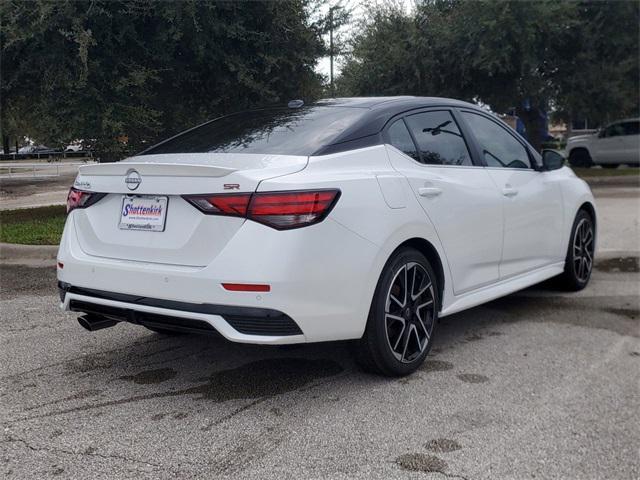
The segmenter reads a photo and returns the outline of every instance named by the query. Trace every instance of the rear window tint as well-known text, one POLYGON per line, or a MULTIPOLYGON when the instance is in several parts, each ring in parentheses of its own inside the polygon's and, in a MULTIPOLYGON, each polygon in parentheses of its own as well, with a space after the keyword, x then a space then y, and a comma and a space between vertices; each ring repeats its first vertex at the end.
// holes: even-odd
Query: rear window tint
POLYGON ((470 166, 472 162, 466 144, 458 127, 450 112, 446 111, 431 111, 407 116, 406 120, 419 147, 423 164, 470 166))
POLYGON ((366 113, 366 109, 346 107, 308 106, 296 109, 288 108, 273 108, 236 113, 216 119, 182 133, 143 152, 142 155, 161 154, 217 152, 221 153, 245 153, 309 155, 330 144, 347 128, 351 126, 366 113))

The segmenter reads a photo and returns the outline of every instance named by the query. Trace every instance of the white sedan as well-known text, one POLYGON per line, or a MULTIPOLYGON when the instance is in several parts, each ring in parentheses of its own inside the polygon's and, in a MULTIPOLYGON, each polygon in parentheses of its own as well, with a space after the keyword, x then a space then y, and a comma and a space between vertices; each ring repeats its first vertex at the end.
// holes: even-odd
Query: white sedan
POLYGON ((577 167, 589 167, 593 165, 600 165, 606 168, 615 168, 622 164, 633 166, 640 166, 640 119, 636 118, 616 121, 608 125, 595 134, 574 136, 568 139, 566 150, 571 165, 577 167))
POLYGON ((161 333, 182 332, 216 333, 236 342, 270 344, 355 340, 360 364, 385 375, 406 375, 419 367, 432 346, 438 318, 451 315, 558 275, 565 288, 578 291, 589 283, 596 243, 596 209, 591 191, 552 150, 539 155, 520 136, 500 120, 471 104, 442 98, 395 97, 338 99, 237 113, 218 118, 176 136, 119 163, 82 166, 68 198, 68 216, 57 259, 62 309, 81 313, 80 323, 91 331, 128 321, 161 333))

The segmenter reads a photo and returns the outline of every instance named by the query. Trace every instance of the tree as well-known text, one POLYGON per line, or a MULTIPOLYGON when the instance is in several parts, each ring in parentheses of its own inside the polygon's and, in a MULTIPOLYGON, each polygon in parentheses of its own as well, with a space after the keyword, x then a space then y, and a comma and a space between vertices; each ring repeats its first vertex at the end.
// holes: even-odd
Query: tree
POLYGON ((638 95, 640 90, 639 45, 640 7, 637 2, 621 2, 614 4, 607 2, 584 2, 577 6, 573 22, 568 25, 561 51, 557 52, 559 58, 557 83, 558 89, 556 110, 557 116, 567 121, 578 119, 588 119, 591 125, 602 125, 610 121, 626 116, 638 116, 640 107, 638 95))
POLYGON ((109 157, 117 158, 199 122, 229 112, 269 103, 284 102, 292 98, 313 98, 321 93, 321 77, 314 72, 315 61, 324 52, 320 27, 309 20, 309 0, 290 0, 278 2, 204 2, 193 0, 174 2, 96 0, 89 2, 38 0, 32 3, 15 0, 0 3, 2 55, 1 63, 2 137, 26 135, 53 146, 60 146, 79 137, 89 142, 109 157))
POLYGON ((353 38, 350 52, 337 82, 338 91, 340 95, 354 96, 421 94, 429 90, 430 85, 424 81, 424 72, 419 70, 418 57, 413 47, 420 37, 417 32, 416 19, 406 14, 400 6, 392 3, 379 6, 370 13, 370 17, 363 19, 360 23, 360 31, 353 38))
POLYGON ((498 112, 514 108, 526 125, 530 142, 539 150, 542 142, 543 113, 553 107, 564 116, 589 115, 601 121, 608 117, 619 117, 638 111, 638 4, 634 2, 524 2, 450 1, 422 1, 409 15, 398 8, 380 7, 371 17, 354 41, 353 52, 346 65, 340 84, 343 94, 411 94, 454 97, 488 104, 498 112))

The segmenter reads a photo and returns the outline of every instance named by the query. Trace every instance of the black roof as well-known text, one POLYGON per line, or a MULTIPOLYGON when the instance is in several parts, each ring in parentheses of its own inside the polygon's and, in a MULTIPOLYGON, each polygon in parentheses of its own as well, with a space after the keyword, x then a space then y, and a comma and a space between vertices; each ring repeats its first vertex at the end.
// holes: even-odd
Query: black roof
POLYGON ((318 100, 315 104, 325 106, 346 107, 367 109, 370 111, 348 128, 332 142, 332 145, 353 141, 357 139, 370 136, 379 133, 387 122, 394 116, 410 110, 438 106, 464 107, 478 109, 476 105, 458 100, 438 97, 396 96, 392 97, 349 97, 318 100))
POLYGON ((381 132, 384 127, 394 116, 414 110, 433 106, 478 108, 474 105, 457 100, 433 97, 397 96, 393 97, 358 97, 325 99, 306 105, 296 102, 296 106, 288 108, 284 106, 239 112, 217 118, 188 130, 143 151, 139 155, 183 153, 242 151, 250 152, 307 155, 321 155, 371 146, 384 143, 381 132), (274 127, 287 125, 286 131, 276 131, 274 127))

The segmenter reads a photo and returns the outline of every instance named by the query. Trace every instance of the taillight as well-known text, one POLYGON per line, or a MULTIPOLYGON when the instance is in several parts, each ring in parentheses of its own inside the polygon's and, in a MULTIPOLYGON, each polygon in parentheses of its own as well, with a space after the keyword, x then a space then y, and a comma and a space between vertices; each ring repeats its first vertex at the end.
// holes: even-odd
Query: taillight
POLYGON ((66 208, 67 213, 69 213, 73 210, 79 208, 85 208, 95 203, 106 195, 106 193, 102 193, 90 192, 79 190, 72 187, 68 194, 66 208))
POLYGON ((331 210, 340 196, 340 191, 336 189, 328 190, 298 191, 272 192, 258 192, 251 194, 186 195, 182 197, 191 203, 204 213, 218 215, 226 215, 242 217, 261 223, 280 230, 297 228, 314 224, 323 220, 331 210))
POLYGON ((220 194, 216 195, 196 195, 182 196, 187 200, 204 213, 211 214, 221 215, 240 216, 245 217, 251 196, 251 194, 220 194))
POLYGON ((286 229, 302 227, 316 223, 325 218, 339 197, 339 190, 322 190, 320 191, 273 192, 260 192, 253 195, 248 211, 247 217, 253 220, 267 225, 277 229, 286 229))

